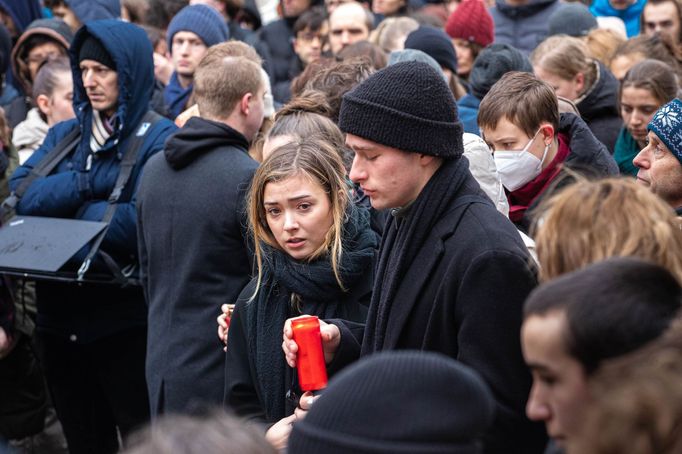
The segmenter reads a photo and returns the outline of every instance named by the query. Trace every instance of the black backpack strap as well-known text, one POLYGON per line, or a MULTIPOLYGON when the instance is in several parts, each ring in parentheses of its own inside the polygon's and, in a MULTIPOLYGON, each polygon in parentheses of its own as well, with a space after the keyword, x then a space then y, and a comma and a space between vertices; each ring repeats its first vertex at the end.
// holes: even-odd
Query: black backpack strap
POLYGON ((47 176, 68 154, 72 152, 79 143, 81 134, 80 127, 76 126, 73 130, 68 133, 29 173, 21 182, 17 188, 3 201, 1 206, 2 214, 9 210, 14 210, 19 201, 29 187, 37 178, 47 176))
POLYGON ((121 269, 112 257, 99 249, 118 205, 118 201, 130 178, 133 169, 137 161, 138 152, 142 145, 148 131, 164 117, 150 110, 144 116, 135 134, 131 139, 122 159, 118 176, 113 190, 108 199, 109 203, 101 221, 108 224, 99 235, 95 239, 89 252, 78 271, 78 280, 82 281, 95 255, 99 252, 103 260, 114 276, 115 280, 123 284, 127 283, 135 268, 121 269))

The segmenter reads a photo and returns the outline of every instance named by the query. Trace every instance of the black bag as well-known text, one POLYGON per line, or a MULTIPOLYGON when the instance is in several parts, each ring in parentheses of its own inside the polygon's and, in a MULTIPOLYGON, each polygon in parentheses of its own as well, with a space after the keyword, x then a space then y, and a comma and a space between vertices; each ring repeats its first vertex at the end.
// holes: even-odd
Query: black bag
MULTIPOLYGON (((148 131, 163 117, 151 110, 146 113, 123 156, 115 185, 108 199, 108 205, 101 222, 60 219, 59 223, 72 223, 76 231, 87 232, 93 229, 98 230, 94 236, 85 235, 83 245, 92 240, 91 249, 74 277, 72 273, 46 271, 42 269, 0 266, 0 271, 7 274, 41 279, 71 281, 92 281, 100 283, 111 283, 121 285, 139 285, 136 275, 136 263, 122 268, 110 255, 99 249, 108 229, 108 225, 115 213, 118 201, 129 180, 137 160, 137 154, 148 131), (111 275, 107 276, 89 274, 87 280, 85 275, 88 271, 96 255, 103 260, 111 275), (92 224, 92 229, 88 228, 87 224, 92 224)), ((37 178, 49 175, 59 163, 73 151, 80 141, 80 128, 77 127, 64 137, 31 171, 20 184, 1 205, 2 214, 9 210, 13 211, 24 193, 37 178)), ((0 231, 35 218, 27 217, 13 217, 0 231)), ((46 235, 50 235, 50 230, 38 230, 35 236, 44 243, 46 235)), ((10 245, 0 248, 0 255, 4 252, 15 252, 7 249, 10 245)))

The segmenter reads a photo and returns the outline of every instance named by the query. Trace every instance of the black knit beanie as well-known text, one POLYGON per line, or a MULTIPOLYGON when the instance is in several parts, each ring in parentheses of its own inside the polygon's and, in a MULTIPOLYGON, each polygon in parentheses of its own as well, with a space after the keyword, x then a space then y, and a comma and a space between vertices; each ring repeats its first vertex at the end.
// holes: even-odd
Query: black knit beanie
POLYGON ((375 73, 343 96, 339 118, 339 127, 345 133, 349 133, 380 144, 406 151, 436 156, 448 159, 459 158, 463 152, 463 129, 458 117, 456 102, 442 75, 424 62, 400 62, 385 68, 375 73))
POLYGON ((110 54, 98 39, 90 35, 83 41, 78 54, 78 59, 79 63, 83 60, 87 59, 96 61, 114 70, 116 69, 116 65, 110 54))
POLYGON ((457 72, 457 60, 456 51, 449 36, 443 30, 428 26, 421 26, 409 34, 405 41, 404 48, 421 50, 436 60, 441 66, 446 68, 455 73, 457 72))
POLYGON ((452 359, 437 353, 410 351, 394 351, 373 355, 347 368, 336 376, 312 406, 306 418, 294 424, 289 440, 288 454, 339 454, 390 453, 473 454, 482 452, 479 440, 494 420, 495 404, 491 392, 481 378, 471 369, 452 359))
POLYGON ((519 50, 507 44, 492 44, 483 50, 478 56, 474 62, 469 77, 469 82, 472 94, 481 101, 494 84, 506 73, 512 71, 519 71, 533 73, 533 69, 531 64, 527 57, 519 50))

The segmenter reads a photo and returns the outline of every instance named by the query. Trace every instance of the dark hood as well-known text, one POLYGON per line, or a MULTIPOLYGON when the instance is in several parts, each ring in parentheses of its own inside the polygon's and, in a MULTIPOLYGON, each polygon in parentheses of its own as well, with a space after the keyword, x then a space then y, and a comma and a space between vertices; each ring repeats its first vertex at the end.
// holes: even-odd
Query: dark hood
POLYGON ((577 103, 577 106, 583 119, 588 123, 593 119, 605 116, 618 116, 619 114, 617 107, 619 84, 614 75, 601 63, 595 61, 598 77, 592 88, 584 96, 582 100, 577 103))
POLYGON ((568 138, 571 152, 565 162, 568 167, 583 174, 597 177, 601 176, 618 175, 619 171, 616 163, 608 151, 604 144, 599 141, 593 134, 587 125, 581 118, 576 115, 568 113, 560 113, 559 133, 565 134, 568 138))
POLYGON ((0 0, 0 7, 10 15, 16 27, 18 34, 22 33, 31 22, 42 17, 40 5, 38 0, 0 0))
POLYGON ((93 36, 101 42, 116 63, 119 91, 115 134, 126 138, 137 125, 148 110, 154 87, 153 51, 152 46, 143 29, 133 24, 117 20, 107 19, 87 23, 77 32, 69 52, 72 68, 74 87, 73 101, 74 111, 81 125, 89 125, 91 121, 92 109, 84 88, 78 62, 78 54, 85 39, 89 36, 93 36))
POLYGON ((120 17, 120 11, 121 9, 119 0, 65 0, 66 3, 74 13, 81 23, 83 23, 94 20, 109 19, 116 19, 120 17))
POLYGON ((63 46, 65 53, 68 49, 73 39, 73 34, 67 24, 61 20, 57 19, 40 19, 32 22, 21 35, 15 45, 11 55, 11 62, 14 75, 19 82, 26 96, 31 96, 32 86, 32 82, 27 63, 19 58, 25 51, 25 47, 26 43, 30 37, 38 35, 43 35, 53 40, 63 46))
POLYGON ((519 6, 513 6, 506 3, 505 0, 496 0, 496 7, 499 12, 512 19, 522 18, 532 16, 548 7, 550 5, 557 2, 559 0, 530 0, 528 4, 519 6))
POLYGON ((229 147, 235 147, 246 153, 248 149, 249 144, 245 136, 225 124, 197 117, 193 117, 188 120, 184 127, 171 136, 166 142, 164 152, 167 161, 173 170, 179 170, 187 166, 201 156, 218 148, 229 147))

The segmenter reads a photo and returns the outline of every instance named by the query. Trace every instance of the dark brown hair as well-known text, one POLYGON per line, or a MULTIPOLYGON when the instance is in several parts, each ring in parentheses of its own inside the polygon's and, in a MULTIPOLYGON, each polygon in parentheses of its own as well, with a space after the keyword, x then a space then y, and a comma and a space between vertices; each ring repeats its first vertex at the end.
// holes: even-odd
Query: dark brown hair
POLYGON ((648 90, 657 100, 661 106, 678 96, 678 78, 674 73, 668 64, 655 59, 645 59, 634 66, 627 72, 620 86, 619 93, 619 103, 622 95, 623 89, 629 87, 648 90))

